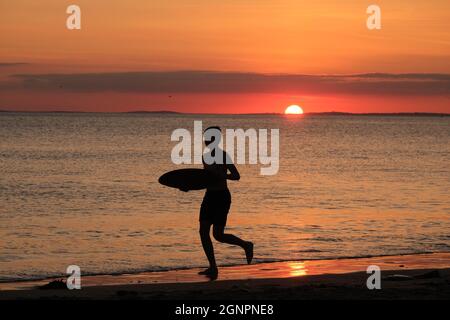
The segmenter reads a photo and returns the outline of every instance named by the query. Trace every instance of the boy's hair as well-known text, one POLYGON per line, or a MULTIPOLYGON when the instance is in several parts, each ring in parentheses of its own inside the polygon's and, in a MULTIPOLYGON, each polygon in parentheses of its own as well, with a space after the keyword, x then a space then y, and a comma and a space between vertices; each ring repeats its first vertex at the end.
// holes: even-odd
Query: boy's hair
POLYGON ((221 133, 221 128, 218 126, 211 126, 207 128, 204 130, 204 133, 209 130, 211 129, 215 129, 220 131, 221 133))

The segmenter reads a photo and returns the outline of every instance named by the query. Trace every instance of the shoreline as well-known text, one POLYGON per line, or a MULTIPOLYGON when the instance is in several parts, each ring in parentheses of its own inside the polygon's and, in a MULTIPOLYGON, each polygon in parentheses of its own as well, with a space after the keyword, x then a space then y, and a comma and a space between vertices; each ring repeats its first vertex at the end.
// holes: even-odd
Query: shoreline
POLYGON ((210 293, 214 292, 214 298, 223 299, 235 298, 240 299, 275 299, 320 298, 340 299, 338 293, 351 297, 356 294, 362 298, 375 294, 379 299, 389 298, 398 299, 405 297, 420 299, 436 298, 450 299, 450 253, 432 253, 395 256, 330 260, 317 260, 276 262, 224 267, 220 267, 218 280, 212 281, 196 274, 200 268, 166 271, 145 272, 133 274, 82 276, 82 290, 53 289, 41 291, 38 287, 60 278, 32 281, 8 282, 0 283, 0 300, 33 299, 49 298, 54 299, 185 299, 211 299, 210 293), (367 290, 366 281, 369 275, 366 271, 369 265, 377 265, 381 268, 382 286, 383 290, 367 290))
MULTIPOLYGON (((359 256, 348 256, 328 258, 310 258, 302 260, 273 260, 253 262, 251 266, 254 267, 264 264, 265 265, 302 262, 329 261, 364 259, 379 259, 393 257, 432 255, 450 254, 450 250, 449 252, 442 251, 444 252, 422 252, 398 254, 373 255, 359 256)), ((106 277, 104 276, 119 277, 125 275, 129 276, 158 273, 177 272, 181 272, 189 270, 195 270, 197 271, 202 270, 207 267, 206 266, 166 267, 168 268, 163 267, 153 270, 148 270, 140 269, 127 271, 127 270, 105 273, 88 273, 84 274, 84 277, 106 277)), ((9 286, 10 284, 31 283, 46 283, 51 281, 65 278, 67 276, 63 274, 57 275, 56 273, 55 275, 27 278, 6 279, 0 280, 0 291, 2 291, 2 285, 5 284, 9 286)), ((245 264, 223 264, 218 267, 221 269, 226 268, 249 267, 245 264)))

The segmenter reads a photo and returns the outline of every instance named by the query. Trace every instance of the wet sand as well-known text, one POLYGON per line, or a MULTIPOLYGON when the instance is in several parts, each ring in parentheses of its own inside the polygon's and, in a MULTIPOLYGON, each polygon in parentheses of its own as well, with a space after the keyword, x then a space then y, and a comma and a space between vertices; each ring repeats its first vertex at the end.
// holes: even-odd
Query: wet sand
POLYGON ((50 279, 35 281, 0 283, 0 299, 159 299, 163 300, 180 299, 348 299, 450 299, 450 253, 424 254, 346 259, 279 262, 250 265, 221 267, 219 277, 216 281, 210 281, 206 278, 196 274, 201 269, 191 269, 160 272, 146 272, 133 274, 82 276, 82 290, 55 289, 49 290, 40 290, 39 287, 54 280, 50 279), (376 265, 381 268, 382 290, 368 290, 366 284, 368 276, 366 270, 369 265, 376 265))

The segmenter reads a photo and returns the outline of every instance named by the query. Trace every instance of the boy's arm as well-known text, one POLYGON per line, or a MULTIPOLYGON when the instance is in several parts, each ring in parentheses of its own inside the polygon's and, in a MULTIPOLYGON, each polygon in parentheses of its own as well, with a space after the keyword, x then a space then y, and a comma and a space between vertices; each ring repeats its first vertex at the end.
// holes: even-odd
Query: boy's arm
POLYGON ((227 170, 230 172, 227 175, 227 179, 230 180, 236 180, 236 181, 240 179, 240 175, 235 165, 233 164, 227 164, 227 170))

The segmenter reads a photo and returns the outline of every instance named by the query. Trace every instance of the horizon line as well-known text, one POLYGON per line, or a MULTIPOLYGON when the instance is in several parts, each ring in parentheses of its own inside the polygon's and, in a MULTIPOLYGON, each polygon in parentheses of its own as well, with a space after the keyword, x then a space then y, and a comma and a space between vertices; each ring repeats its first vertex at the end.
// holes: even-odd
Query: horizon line
MULTIPOLYGON (((278 115, 286 115, 282 112, 240 113, 219 113, 185 112, 166 110, 149 111, 145 110, 119 111, 88 111, 66 110, 37 110, 33 111, 21 110, 12 110, 0 109, 0 113, 66 113, 68 114, 73 113, 108 114, 169 114, 192 115, 278 115)), ((450 113, 432 112, 418 112, 414 111, 408 112, 361 112, 329 111, 324 111, 322 112, 305 112, 299 115, 287 115, 290 116, 317 115, 375 115, 386 115, 399 116, 403 115, 416 116, 450 116, 450 113)))

